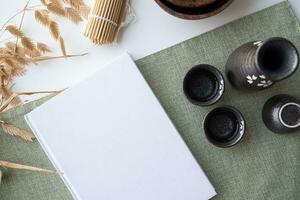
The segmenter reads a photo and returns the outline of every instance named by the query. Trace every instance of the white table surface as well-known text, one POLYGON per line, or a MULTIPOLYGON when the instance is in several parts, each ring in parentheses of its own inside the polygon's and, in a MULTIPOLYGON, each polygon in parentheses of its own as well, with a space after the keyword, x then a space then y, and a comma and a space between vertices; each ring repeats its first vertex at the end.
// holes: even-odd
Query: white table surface
MULTIPOLYGON (((132 5, 135 11, 137 17, 136 21, 127 28, 120 43, 112 46, 98 46, 94 45, 86 38, 83 35, 86 23, 84 22, 77 26, 66 20, 60 18, 61 31, 65 40, 68 54, 89 52, 85 57, 43 62, 36 66, 30 66, 25 76, 16 79, 13 88, 14 91, 35 91, 59 89, 65 88, 85 78, 125 51, 130 53, 134 59, 138 59, 192 37, 208 31, 234 20, 282 1, 280 0, 235 0, 231 6, 221 13, 217 15, 204 20, 190 21, 180 19, 172 16, 163 11, 153 0, 132 0, 132 5)), ((45 28, 43 28, 33 20, 34 17, 32 12, 28 12, 25 18, 24 25, 24 31, 37 40, 49 43, 53 49, 53 55, 59 55, 60 53, 58 46, 52 39, 45 28)), ((6 19, 10 17, 24 6, 27 0, 10 0, 1 2, 0 24, 4 23, 6 19)), ((289 0, 298 17, 300 17, 300 0, 289 0)), ((31 5, 35 5, 40 2, 37 0, 31 0, 31 5)), ((87 0, 88 4, 91 4, 92 0, 87 0)), ((0 40, 7 38, 5 34, 0 40)))

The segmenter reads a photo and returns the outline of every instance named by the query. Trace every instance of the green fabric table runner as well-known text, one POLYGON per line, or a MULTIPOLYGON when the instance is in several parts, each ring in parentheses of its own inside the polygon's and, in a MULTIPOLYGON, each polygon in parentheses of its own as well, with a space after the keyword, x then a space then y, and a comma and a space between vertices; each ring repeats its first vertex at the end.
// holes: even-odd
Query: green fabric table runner
MULTIPOLYGON (((300 198, 300 134, 282 135, 275 135, 265 128, 261 119, 261 110, 266 100, 275 94, 284 93, 300 98, 299 88, 300 70, 290 78, 275 85, 268 90, 252 93, 241 92, 233 89, 227 81, 225 94, 221 101, 214 106, 202 108, 190 104, 185 98, 182 92, 182 81, 185 74, 190 68, 197 64, 206 63, 216 66, 223 72, 227 57, 236 47, 251 40, 264 39, 275 36, 280 36, 288 38, 295 43, 300 51, 300 27, 289 3, 285 1, 269 8, 238 20, 159 52, 141 59, 136 62, 141 71, 175 125, 197 160, 213 184, 218 194, 214 199, 226 200, 277 199, 293 200, 300 198), (201 126, 204 115, 215 107, 223 105, 232 105, 241 110, 247 122, 247 132, 241 143, 231 149, 221 149, 213 146, 206 140, 201 126)), ((72 198, 59 177, 55 176, 28 172, 9 170, 5 174, 0 190, 0 200, 22 199, 27 200, 64 200, 72 198)), ((52 168, 51 164, 38 144, 27 143, 15 138, 8 136, 1 131, 0 136, 0 159, 35 165, 41 167, 52 168)), ((23 119, 23 115, 48 99, 42 99, 19 108, 0 117, 2 119, 6 119, 18 126, 28 128, 23 119)))
MULTIPOLYGON (((4 174, 2 182, 0 186, 0 200, 71 200, 73 199, 66 186, 58 175, 37 173, 19 170, 3 170, 4 174)), ((31 165, 48 169, 54 169, 51 163, 42 149, 38 142, 30 143, 32 142, 25 142, 18 138, 7 135, 0 128, 0 160, 5 160, 22 164, 31 165)), ((19 127, 29 130, 28 126, 25 121, 23 116, 34 108, 40 105, 49 99, 48 97, 32 102, 0 116, 0 119, 11 123, 19 127)))

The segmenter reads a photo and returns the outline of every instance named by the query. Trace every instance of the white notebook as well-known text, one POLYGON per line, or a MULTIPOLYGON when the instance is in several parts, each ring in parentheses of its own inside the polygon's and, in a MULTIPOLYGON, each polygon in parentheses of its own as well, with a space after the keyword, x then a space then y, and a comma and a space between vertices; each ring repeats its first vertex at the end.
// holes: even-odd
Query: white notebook
POLYGON ((56 96, 27 115, 26 119, 49 158, 57 169, 63 173, 62 177, 75 199, 86 200, 207 200, 215 195, 214 189, 189 150, 153 93, 136 66, 128 55, 124 54, 109 65, 88 79, 56 96))

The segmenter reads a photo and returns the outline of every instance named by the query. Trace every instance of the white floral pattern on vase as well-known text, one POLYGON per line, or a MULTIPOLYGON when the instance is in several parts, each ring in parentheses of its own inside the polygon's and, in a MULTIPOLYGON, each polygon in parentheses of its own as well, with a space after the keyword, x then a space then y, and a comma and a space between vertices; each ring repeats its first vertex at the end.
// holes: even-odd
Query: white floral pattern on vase
POLYGON ((257 75, 259 76, 253 75, 249 75, 245 78, 247 78, 247 82, 251 85, 258 87, 266 88, 272 85, 273 85, 273 81, 267 79, 266 76, 262 75, 257 75))
POLYGON ((219 94, 222 95, 224 90, 225 85, 223 80, 221 80, 220 83, 219 90, 219 94))
POLYGON ((258 47, 262 45, 263 43, 263 41, 257 41, 253 43, 253 45, 258 46, 258 47))
POLYGON ((241 121, 240 126, 240 133, 242 134, 245 130, 245 122, 243 121, 241 121))

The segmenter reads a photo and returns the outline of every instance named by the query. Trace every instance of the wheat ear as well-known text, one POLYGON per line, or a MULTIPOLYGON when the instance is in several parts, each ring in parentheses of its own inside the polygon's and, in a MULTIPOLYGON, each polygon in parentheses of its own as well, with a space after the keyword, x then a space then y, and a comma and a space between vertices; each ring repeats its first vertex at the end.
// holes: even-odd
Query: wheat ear
POLYGON ((48 14, 49 12, 46 10, 36 10, 35 13, 35 17, 36 21, 37 21, 43 25, 45 26, 49 26, 49 25, 51 21, 48 14))
POLYGON ((81 8, 79 7, 85 5, 84 1, 82 0, 63 0, 64 2, 68 4, 77 9, 81 8))
POLYGON ((6 25, 6 30, 11 34, 14 36, 18 37, 22 37, 26 35, 20 30, 19 29, 17 26, 13 25, 8 25, 7 27, 6 25))
POLYGON ((48 5, 47 3, 47 9, 52 13, 59 16, 65 16, 66 14, 64 9, 57 4, 53 3, 49 3, 48 5))
POLYGON ((31 38, 24 36, 26 37, 22 37, 21 40, 21 42, 24 48, 30 50, 30 51, 34 51, 36 48, 35 44, 34 43, 31 38))
POLYGON ((82 21, 82 18, 80 14, 80 11, 76 9, 71 7, 67 7, 66 9, 65 7, 66 13, 66 15, 68 19, 69 19, 76 24, 77 24, 82 21))
POLYGON ((44 54, 48 52, 52 52, 51 51, 50 47, 46 44, 39 42, 37 44, 37 48, 40 52, 44 54))
POLYGON ((52 36, 55 40, 58 40, 60 38, 60 34, 59 27, 57 23, 58 22, 52 21, 51 21, 49 25, 49 30, 52 36))
POLYGON ((32 142, 35 137, 32 133, 26 130, 22 129, 19 128, 13 125, 3 121, 0 121, 1 126, 4 132, 10 135, 19 137, 23 139, 23 140, 30 141, 32 142))

